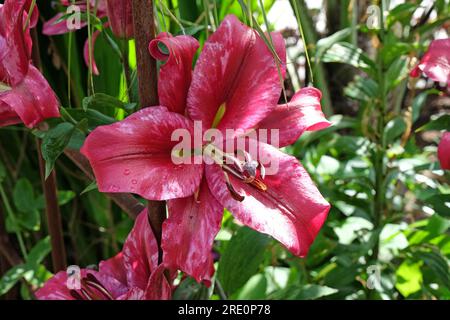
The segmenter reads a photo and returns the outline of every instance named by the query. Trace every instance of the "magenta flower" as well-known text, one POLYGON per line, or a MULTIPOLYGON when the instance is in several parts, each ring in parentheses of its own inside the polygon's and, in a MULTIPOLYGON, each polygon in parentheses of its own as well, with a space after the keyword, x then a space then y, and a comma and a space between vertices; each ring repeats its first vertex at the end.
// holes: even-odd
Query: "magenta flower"
MULTIPOLYGON (((90 12, 93 13, 96 7, 96 14, 99 19, 101 19, 107 16, 109 21, 104 24, 104 28, 110 26, 115 36, 122 38, 132 38, 134 34, 133 27, 132 9, 131 0, 98 0, 96 5, 96 0, 90 0, 90 12)), ((60 35, 73 31, 75 30, 70 30, 67 21, 59 21, 66 13, 58 13, 57 15, 45 23, 43 29, 43 33, 47 35, 60 35)), ((87 39, 84 46, 84 58, 86 65, 89 65, 90 60, 89 55, 89 43, 87 39)), ((87 12, 87 0, 74 2, 82 12, 87 12)), ((95 47, 95 43, 100 33, 100 30, 95 30, 92 36, 92 47, 95 47)), ((93 56, 92 59, 92 72, 96 75, 100 74, 93 56)), ((60 0, 61 4, 68 7, 72 4, 69 0, 60 0)), ((77 29, 83 28, 88 25, 86 21, 81 21, 81 22, 77 29)))
POLYGON ((158 266, 158 247, 148 221, 147 210, 144 210, 138 217, 133 228, 124 244, 122 252, 110 259, 100 262, 99 270, 82 269, 77 283, 76 279, 69 279, 67 271, 61 271, 47 281, 43 287, 36 292, 36 297, 41 300, 160 300, 171 299, 171 288, 164 274, 163 264, 158 266))
POLYGON ((434 81, 439 82, 450 84, 450 39, 440 39, 432 41, 432 42, 428 50, 422 58, 419 64, 411 71, 410 75, 413 77, 418 77, 421 72, 434 81))
POLYGON ((55 117, 59 117, 58 101, 54 93, 45 79, 39 71, 32 65, 30 60, 32 47, 32 42, 29 31, 30 26, 36 25, 37 17, 35 15, 37 11, 33 11, 33 15, 29 21, 29 25, 24 29, 24 25, 26 22, 26 10, 30 5, 30 1, 24 0, 6 0, 4 5, 0 5, 0 126, 5 126, 23 122, 27 127, 32 127, 47 118, 55 117))
POLYGON ((445 132, 442 137, 440 142, 438 146, 438 158, 442 169, 445 170, 450 170, 450 132, 445 132))
MULTIPOLYGON (((201 281, 209 282, 214 271, 211 251, 214 239, 220 228, 224 207, 228 209, 238 221, 254 229, 272 236, 280 241, 295 255, 304 256, 325 220, 330 207, 297 159, 283 153, 268 143, 258 142, 259 156, 252 159, 242 150, 247 157, 243 163, 236 159, 234 165, 206 164, 173 164, 171 157, 176 142, 170 140, 174 129, 183 128, 191 134, 195 131, 193 121, 202 121, 203 131, 214 127, 224 132, 228 129, 247 131, 262 128, 275 128, 280 130, 280 145, 285 146, 294 142, 304 131, 321 129, 329 125, 321 110, 320 103, 321 94, 316 88, 301 89, 289 104, 277 105, 281 92, 279 73, 274 57, 265 43, 255 31, 242 24, 233 16, 228 16, 214 34, 208 39, 192 73, 192 61, 199 44, 194 38, 187 36, 174 37, 163 33, 149 45, 150 52, 155 58, 166 61, 160 70, 159 85, 160 106, 143 109, 120 122, 98 128, 89 135, 82 150, 94 169, 99 189, 103 192, 131 192, 153 200, 168 200, 169 216, 163 227, 162 246, 164 251, 163 262, 171 270, 179 269, 201 281), (265 176, 260 157, 269 158, 279 164, 278 174, 265 176), (160 49, 164 45, 169 52, 160 49)), ((281 74, 285 75, 285 44, 280 34, 272 32, 271 36, 278 56, 281 60, 281 74)), ((198 147, 203 150, 212 145, 205 141, 198 147)))

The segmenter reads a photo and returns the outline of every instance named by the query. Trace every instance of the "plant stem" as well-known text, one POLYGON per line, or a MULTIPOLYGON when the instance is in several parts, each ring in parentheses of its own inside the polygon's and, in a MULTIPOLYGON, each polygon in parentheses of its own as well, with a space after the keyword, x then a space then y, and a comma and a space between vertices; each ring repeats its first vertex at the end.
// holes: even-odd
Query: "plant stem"
MULTIPOLYGON (((308 9, 304 1, 305 0, 290 0, 293 10, 298 14, 297 19, 299 26, 301 25, 304 35, 304 40, 306 44, 305 48, 305 52, 317 43, 317 33, 311 18, 308 14, 308 9), (299 10, 294 10, 297 8, 299 10)), ((314 82, 314 86, 321 90, 322 94, 322 109, 326 116, 330 116, 333 115, 333 110, 330 91, 329 88, 325 69, 323 65, 320 61, 315 61, 313 66, 314 82)))
POLYGON ((156 60, 148 53, 148 46, 151 40, 155 39, 155 27, 153 1, 151 0, 132 0, 134 30, 135 34, 136 52, 138 76, 140 108, 158 105, 157 78, 157 67, 156 60))
POLYGON ((90 1, 86 1, 87 13, 87 18, 88 40, 89 59, 88 78, 88 83, 91 85, 88 85, 88 91, 90 94, 94 94, 95 92, 93 76, 93 58, 94 60, 93 53, 94 55, 93 47, 91 21, 90 1))
POLYGON ((27 252, 25 244, 21 233, 20 232, 18 222, 16 217, 11 207, 5 192, 2 185, 0 183, 0 197, 2 200, 4 204, 7 213, 10 218, 12 223, 13 223, 15 231, 21 252, 22 256, 26 259, 27 255, 27 252))
POLYGON ((66 255, 62 227, 61 214, 59 208, 57 195, 56 174, 54 169, 45 180, 45 163, 41 155, 41 141, 36 138, 36 144, 38 148, 38 155, 41 180, 44 192, 48 229, 51 239, 53 271, 56 272, 66 269, 66 255))
MULTIPOLYGON (((40 140, 36 139, 36 143, 38 156, 41 181, 43 188, 46 206, 46 210, 48 229, 51 239, 53 271, 56 272, 66 269, 66 256, 62 228, 61 216, 58 204, 57 191, 56 174, 54 169, 46 180, 45 177, 45 163, 41 154, 41 144, 40 140)), ((39 44, 36 29, 32 29, 32 34, 33 42, 32 59, 34 64, 42 73, 42 68, 39 49, 39 44)))
POLYGON ((125 80, 126 84, 128 99, 129 102, 132 102, 131 99, 132 82, 131 79, 131 71, 129 63, 129 45, 128 40, 123 40, 121 44, 122 58, 122 63, 124 71, 125 80))
MULTIPOLYGON (((148 46, 150 41, 154 39, 156 30, 153 4, 153 0, 133 0, 132 2, 136 49, 139 90, 140 107, 153 106, 158 105, 157 74, 157 64, 155 59, 148 53, 148 46)), ((166 217, 166 206, 164 201, 148 201, 148 212, 150 224, 158 243, 159 253, 159 262, 162 262, 161 235, 162 237, 162 225, 166 217)))
MULTIPOLYGON (((384 62, 380 52, 383 47, 384 37, 384 9, 383 0, 379 2, 381 6, 380 23, 380 30, 379 34, 380 38, 380 47, 378 48, 377 63, 377 72, 379 88, 378 110, 378 125, 377 144, 375 152, 374 166, 375 174, 375 195, 373 213, 374 211, 374 224, 375 230, 379 231, 383 224, 383 215, 385 204, 385 197, 384 182, 386 169, 384 160, 386 152, 386 143, 384 137, 386 109, 386 94, 384 62)), ((379 233, 378 233, 372 255, 372 259, 378 259, 379 245, 379 233)))

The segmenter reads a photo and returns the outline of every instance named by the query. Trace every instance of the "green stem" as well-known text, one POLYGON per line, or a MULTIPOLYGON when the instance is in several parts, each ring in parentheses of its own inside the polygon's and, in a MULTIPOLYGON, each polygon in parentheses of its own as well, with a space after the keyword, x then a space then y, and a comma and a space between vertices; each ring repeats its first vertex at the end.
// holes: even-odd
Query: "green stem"
MULTIPOLYGON (((375 175, 375 186, 374 213, 374 224, 375 230, 380 229, 383 224, 383 214, 385 206, 385 193, 384 186, 385 172, 386 170, 384 160, 386 152, 386 145, 384 137, 385 126, 386 124, 385 118, 387 109, 385 77, 385 68, 381 52, 383 45, 385 36, 384 25, 384 18, 383 14, 384 10, 383 0, 380 3, 381 7, 380 22, 380 30, 379 34, 380 38, 380 47, 378 48, 377 63, 377 75, 379 86, 379 98, 377 104, 378 109, 377 142, 375 153, 374 165, 375 175)), ((378 258, 379 244, 379 237, 378 235, 376 241, 372 255, 373 260, 378 258)))
POLYGON ((32 0, 32 1, 30 5, 29 11, 27 15, 26 21, 23 28, 24 31, 28 28, 30 21, 31 18, 36 5, 36 0, 32 0))
MULTIPOLYGON (((317 33, 311 18, 308 14, 308 9, 304 1, 305 0, 291 0, 291 5, 294 9, 298 15, 297 19, 299 20, 303 30, 304 36, 304 40, 306 43, 305 47, 305 51, 309 49, 314 46, 317 42, 317 33), (299 10, 295 10, 296 6, 299 10)), ((316 61, 312 68, 314 76, 314 86, 321 90, 322 94, 322 108, 326 116, 330 116, 333 115, 333 111, 330 91, 329 88, 325 69, 322 62, 316 61)))
POLYGON ((91 20, 90 1, 86 1, 87 9, 87 19, 88 39, 89 60, 88 75, 89 79, 88 80, 90 87, 88 84, 88 93, 90 90, 90 95, 95 93, 94 87, 93 74, 92 66, 93 60, 93 44, 92 39, 91 20))
POLYGON ((6 211, 10 218, 14 226, 14 230, 17 237, 20 249, 23 256, 25 260, 27 256, 27 252, 25 244, 22 235, 19 230, 19 225, 16 217, 11 207, 8 199, 2 185, 0 183, 0 195, 3 201, 6 211))

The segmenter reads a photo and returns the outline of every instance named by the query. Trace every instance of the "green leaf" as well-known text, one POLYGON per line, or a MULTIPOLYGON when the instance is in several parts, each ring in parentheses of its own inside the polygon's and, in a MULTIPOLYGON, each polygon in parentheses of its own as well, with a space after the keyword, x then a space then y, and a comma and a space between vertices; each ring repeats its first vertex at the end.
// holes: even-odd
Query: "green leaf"
POLYGON ((236 297, 237 300, 261 300, 266 298, 267 282, 266 276, 263 274, 257 274, 252 276, 237 294, 236 297))
POLYGON ((450 279, 449 268, 447 260, 439 253, 430 251, 431 252, 420 252, 415 255, 418 259, 422 260, 441 280, 444 285, 448 288, 450 288, 450 279))
POLYGON ((2 162, 0 160, 0 183, 3 182, 3 181, 6 177, 6 170, 2 162))
POLYGON ((24 212, 29 212, 35 210, 35 199, 33 187, 29 180, 26 178, 20 178, 17 182, 14 188, 13 193, 13 199, 15 206, 19 211, 24 212))
POLYGON ((306 300, 317 299, 322 297, 331 295, 337 292, 339 290, 325 286, 315 285, 305 285, 305 286, 301 288, 301 289, 296 296, 295 299, 306 300))
POLYGON ((352 82, 349 83, 344 89, 344 94, 349 97, 356 100, 368 101, 375 98, 378 94, 378 85, 373 79, 369 78, 362 77, 357 75, 352 82))
POLYGON ((413 262, 409 260, 405 260, 397 269, 396 274, 397 280, 395 286, 400 293, 405 297, 406 297, 421 290, 423 279, 421 268, 422 262, 413 262))
POLYGON ((391 143, 397 138, 403 134, 406 129, 406 124, 403 118, 401 117, 396 117, 387 123, 387 124, 384 131, 384 136, 383 136, 385 144, 389 144, 391 143))
POLYGON ((391 28, 393 24, 397 21, 399 21, 404 25, 409 24, 411 20, 412 16, 418 5, 417 4, 409 3, 403 3, 396 6, 396 7, 389 11, 389 15, 388 15, 386 20, 388 25, 388 28, 391 28))
POLYGON ((97 182, 95 181, 92 182, 79 194, 82 195, 88 192, 93 190, 97 190, 98 188, 97 182))
POLYGON ((445 114, 436 119, 429 122, 425 125, 417 129, 416 132, 418 132, 426 130, 448 130, 450 127, 450 114, 445 114))
POLYGON ((315 56, 317 60, 320 60, 328 49, 333 45, 338 42, 340 42, 344 40, 349 37, 352 33, 353 32, 352 28, 346 28, 341 30, 340 30, 329 36, 321 39, 317 42, 316 49, 316 54, 315 56))
POLYGON ((43 260, 51 251, 50 235, 41 240, 32 248, 27 257, 27 264, 30 268, 31 269, 36 269, 43 260))
POLYGON ((178 1, 179 11, 181 19, 192 22, 195 22, 199 14, 196 0, 180 0, 182 1, 178 1))
POLYGON ((41 148, 42 155, 45 161, 45 178, 47 178, 50 174, 58 157, 61 155, 68 144, 75 130, 75 126, 73 124, 65 122, 58 125, 54 128, 48 131, 44 136, 41 148))
POLYGON ((27 257, 26 263, 15 266, 8 271, 0 280, 0 296, 7 293, 20 279, 25 278, 27 282, 31 282, 34 283, 36 273, 42 273, 42 271, 47 271, 44 267, 40 265, 44 258, 49 254, 51 250, 50 238, 48 235, 47 237, 39 241, 30 251, 27 257))
POLYGON ((209 299, 212 294, 213 286, 209 288, 204 285, 204 284, 196 282, 194 278, 188 277, 181 282, 175 291, 173 295, 173 300, 205 300, 209 299))
POLYGON ((386 76, 386 78, 388 90, 392 89, 401 83, 402 81, 408 77, 409 72, 408 63, 408 59, 406 58, 398 58, 392 63, 387 71, 386 76))
POLYGON ((93 95, 85 98, 84 98, 82 103, 83 107, 83 110, 86 111, 89 109, 101 110, 104 108, 116 108, 125 109, 125 105, 123 102, 116 98, 106 94, 101 93, 97 93, 93 95))
POLYGON ((21 264, 15 266, 8 271, 3 276, 0 280, 0 296, 1 296, 7 293, 10 289, 14 287, 18 281, 22 278, 25 273, 29 271, 29 270, 26 266, 26 265, 21 264))
POLYGON ((269 237, 246 227, 241 227, 232 238, 228 244, 220 260, 217 275, 226 293, 231 294, 244 285, 252 275, 256 273, 260 264, 264 258, 264 253, 270 241, 269 237))
POLYGON ((433 208, 437 214, 441 216, 446 218, 450 218, 450 194, 437 194, 425 199, 425 203, 433 208))
MULTIPOLYGON (((387 66, 391 65, 393 62, 398 61, 396 60, 402 57, 400 56, 406 55, 413 50, 413 46, 411 44, 402 42, 398 42, 398 39, 395 37, 393 37, 393 40, 391 40, 391 43, 386 43, 384 47, 381 49, 381 53, 384 64, 387 66)), ((405 59, 404 57, 401 59, 405 59)))
MULTIPOLYGON (((57 195, 58 201, 58 206, 62 206, 68 203, 73 199, 75 198, 76 194, 74 191, 65 191, 59 190, 57 195)), ((39 209, 44 209, 45 207, 45 199, 44 195, 41 195, 37 197, 36 202, 36 207, 39 209)))
POLYGON ((322 62, 333 63, 342 63, 347 64, 360 69, 371 75, 375 74, 376 67, 373 61, 360 49, 349 43, 343 42, 339 42, 331 46, 325 53, 322 58, 322 62))
POLYGON ((280 299, 289 300, 312 300, 331 295, 338 292, 338 290, 330 287, 310 284, 303 286, 298 286, 298 285, 285 288, 271 295, 270 298, 280 300, 280 299))
POLYGON ((87 126, 89 130, 93 130, 98 126, 111 124, 117 121, 116 119, 109 116, 101 112, 94 109, 89 109, 85 111, 81 109, 66 109, 67 112, 75 121, 80 122, 87 120, 88 122, 87 126))
POLYGON ((20 178, 17 182, 14 188, 13 193, 13 198, 14 204, 18 211, 17 217, 19 224, 26 228, 30 230, 39 230, 40 226, 40 215, 36 203, 33 188, 29 180, 25 178, 20 178))
POLYGON ((439 91, 438 91, 434 89, 430 89, 432 90, 427 90, 417 95, 414 99, 412 105, 412 117, 413 123, 417 121, 419 118, 421 110, 427 99, 429 94, 439 94, 439 91))

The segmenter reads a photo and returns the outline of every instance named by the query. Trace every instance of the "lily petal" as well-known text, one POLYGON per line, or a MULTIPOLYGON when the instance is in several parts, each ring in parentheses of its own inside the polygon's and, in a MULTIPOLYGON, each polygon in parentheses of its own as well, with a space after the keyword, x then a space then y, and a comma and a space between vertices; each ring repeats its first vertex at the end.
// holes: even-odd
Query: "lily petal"
POLYGON ((147 287, 145 291, 145 300, 167 300, 171 299, 172 293, 172 289, 166 277, 165 273, 165 269, 164 265, 160 265, 152 274, 149 280, 147 287))
POLYGON ((16 124, 21 123, 21 120, 17 114, 9 105, 4 103, 0 100, 0 127, 2 127, 16 124))
POLYGON ((60 271, 55 275, 47 281, 43 287, 37 291, 35 293, 36 298, 40 300, 75 300, 71 295, 67 285, 67 271, 60 271))
POLYGON ((127 281, 128 287, 137 287, 145 290, 151 274, 157 268, 158 262, 158 246, 148 220, 148 212, 145 208, 139 215, 136 220, 133 228, 126 240, 122 251, 123 255, 123 260, 126 272, 127 281))
POLYGON ((60 116, 59 111, 59 104, 57 99, 46 80, 38 70, 34 66, 30 65, 26 76, 20 84, 10 90, 0 94, 0 100, 14 110, 21 119, 24 124, 28 127, 33 127, 45 119, 60 116))
POLYGON ((445 132, 442 137, 438 147, 438 156, 440 163, 442 169, 446 170, 450 170, 450 132, 445 132))
MULTIPOLYGON (((64 13, 58 13, 52 18, 44 23, 42 33, 49 36, 54 35, 61 35, 75 30, 70 30, 68 27, 67 21, 63 20, 64 21, 57 22, 66 14, 64 13)), ((85 21, 80 21, 80 23, 78 30, 87 26, 87 22, 85 21)))
POLYGON ((268 234, 278 240, 294 254, 301 257, 305 256, 325 220, 329 210, 330 206, 322 196, 305 170, 296 158, 285 154, 270 145, 259 143, 259 159, 270 159, 270 163, 265 166, 269 168, 278 162, 278 172, 273 175, 266 175, 263 181, 267 187, 267 191, 261 191, 231 175, 230 176, 231 184, 238 193, 245 196, 244 200, 240 202, 234 199, 229 191, 225 186, 224 175, 219 166, 215 165, 206 166, 206 174, 209 187, 218 201, 223 205, 242 223, 260 232, 268 234))
POLYGON ((193 196, 168 201, 168 206, 169 218, 164 222, 163 227, 162 248, 164 252, 163 259, 163 263, 170 269, 179 269, 194 278, 199 282, 204 281, 209 285, 214 271, 212 253, 212 248, 215 237, 220 229, 223 213, 223 206, 214 198, 209 189, 205 178, 200 187, 197 199, 193 196))
MULTIPOLYGON (((271 109, 276 105, 281 93, 281 81, 275 58, 262 38, 253 30, 244 25, 234 16, 230 15, 226 17, 218 29, 207 41, 195 67, 191 86, 188 93, 187 108, 190 118, 194 120, 201 120, 205 129, 211 128, 213 124, 219 109, 225 107, 225 112, 217 128, 223 130, 227 128, 247 130, 253 127, 269 114, 271 109)), ((285 71, 286 56, 284 41, 279 33, 272 33, 271 37, 278 56, 281 60, 280 69, 283 77, 285 71)))
POLYGON ((447 83, 447 85, 450 85, 450 38, 446 39, 440 39, 432 41, 430 46, 428 50, 423 57, 418 65, 412 70, 410 75, 413 77, 418 77, 421 71, 422 72, 434 81, 447 83))
POLYGON ((105 287, 114 297, 118 297, 124 294, 127 290, 127 276, 126 271, 124 265, 123 253, 121 252, 113 257, 107 260, 99 262, 99 271, 96 276, 105 287))
POLYGON ((149 200, 165 200, 192 195, 198 187, 203 173, 201 165, 173 164, 171 157, 172 148, 178 143, 171 140, 171 135, 174 129, 187 129, 193 137, 193 125, 191 121, 181 115, 169 112, 165 107, 151 107, 140 110, 122 121, 106 126, 98 127, 88 137, 81 151, 89 160, 92 166, 101 192, 121 192, 136 193, 149 200))
POLYGON ((97 39, 100 34, 101 31, 97 30, 92 34, 91 41, 92 39, 91 47, 91 51, 92 51, 91 56, 90 58, 89 49, 89 39, 86 39, 84 46, 83 54, 85 62, 85 64, 89 67, 90 64, 93 75, 99 75, 99 71, 95 60, 94 49, 95 51, 95 44, 97 39))
POLYGON ((0 4, 0 82, 5 82, 12 86, 14 86, 21 82, 23 78, 27 73, 30 62, 31 48, 32 43, 28 27, 24 32, 23 28, 24 24, 24 9, 26 5, 26 0, 7 0, 2 7, 0 4))
POLYGON ((198 40, 190 36, 178 36, 174 37, 167 33, 161 33, 157 38, 150 42, 149 49, 151 55, 156 59, 161 61, 165 61, 165 64, 161 66, 158 84, 158 93, 161 105, 167 107, 170 111, 185 114, 186 102, 189 87, 191 83, 192 75, 192 64, 194 56, 199 46, 198 40), (165 46, 168 52, 163 52, 160 47, 161 43, 165 46))
POLYGON ((279 105, 262 121, 258 125, 258 129, 268 129, 268 143, 270 143, 270 135, 271 129, 278 129, 279 137, 279 147, 282 147, 293 144, 305 131, 314 131, 323 129, 331 125, 331 124, 325 117, 322 111, 320 102, 322 94, 318 89, 311 87, 305 87, 296 93, 288 104, 279 105))
POLYGON ((132 0, 106 0, 108 18, 114 35, 120 38, 124 38, 128 39, 134 37, 134 32, 132 10, 132 0))

